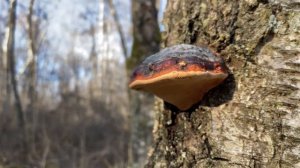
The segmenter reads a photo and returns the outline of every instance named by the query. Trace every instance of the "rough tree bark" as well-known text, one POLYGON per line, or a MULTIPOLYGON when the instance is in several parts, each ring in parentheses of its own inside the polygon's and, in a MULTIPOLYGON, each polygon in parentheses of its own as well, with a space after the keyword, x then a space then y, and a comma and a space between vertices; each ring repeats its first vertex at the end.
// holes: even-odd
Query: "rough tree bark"
POLYGON ((300 69, 300 20, 299 1, 295 0, 286 1, 282 0, 244 0, 238 1, 216 0, 209 1, 203 0, 169 0, 164 18, 166 29, 163 41, 166 46, 181 43, 191 43, 197 45, 206 45, 218 52, 226 61, 231 73, 228 79, 221 85, 208 93, 197 109, 190 112, 175 112, 165 108, 161 100, 156 101, 156 123, 153 130, 155 142, 146 167, 241 167, 300 167, 300 69))

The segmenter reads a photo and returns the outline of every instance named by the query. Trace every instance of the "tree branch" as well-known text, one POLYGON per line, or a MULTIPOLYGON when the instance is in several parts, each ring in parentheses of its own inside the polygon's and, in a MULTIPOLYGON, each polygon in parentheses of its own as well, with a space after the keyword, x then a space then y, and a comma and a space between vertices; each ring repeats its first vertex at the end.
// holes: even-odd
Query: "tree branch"
POLYGON ((112 15, 116 24, 117 28, 118 31, 120 36, 122 49, 123 50, 123 54, 125 58, 126 60, 128 56, 127 55, 127 48, 125 42, 125 37, 123 32, 122 31, 121 25, 117 14, 116 11, 116 9, 113 3, 113 0, 108 0, 108 1, 110 8, 111 15, 112 15))

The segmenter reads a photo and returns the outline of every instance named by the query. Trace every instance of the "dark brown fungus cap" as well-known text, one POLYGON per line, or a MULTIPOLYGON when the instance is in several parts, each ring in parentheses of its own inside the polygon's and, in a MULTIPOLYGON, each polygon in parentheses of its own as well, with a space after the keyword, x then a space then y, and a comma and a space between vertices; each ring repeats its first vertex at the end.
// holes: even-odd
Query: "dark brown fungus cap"
POLYGON ((186 44, 181 44, 166 48, 157 53, 146 58, 133 72, 129 86, 132 89, 153 93, 167 102, 174 105, 181 110, 186 110, 200 101, 205 93, 219 84, 228 76, 227 69, 222 59, 211 52, 209 49, 186 44))

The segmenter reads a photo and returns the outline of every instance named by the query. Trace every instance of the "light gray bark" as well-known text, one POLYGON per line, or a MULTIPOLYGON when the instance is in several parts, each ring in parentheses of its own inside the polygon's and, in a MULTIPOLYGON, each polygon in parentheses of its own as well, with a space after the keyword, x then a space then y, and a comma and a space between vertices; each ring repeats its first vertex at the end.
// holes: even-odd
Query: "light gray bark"
POLYGON ((179 43, 191 43, 197 45, 207 46, 219 53, 225 60, 230 69, 231 75, 222 85, 209 92, 196 110, 192 112, 172 112, 164 107, 161 101, 156 101, 156 124, 154 128, 155 143, 146 167, 263 167, 273 168, 280 167, 300 167, 300 90, 300 18, 299 1, 294 0, 288 1, 265 1, 247 0, 237 1, 215 0, 211 1, 199 0, 169 0, 164 18, 166 28, 165 37, 163 41, 166 46, 179 43))

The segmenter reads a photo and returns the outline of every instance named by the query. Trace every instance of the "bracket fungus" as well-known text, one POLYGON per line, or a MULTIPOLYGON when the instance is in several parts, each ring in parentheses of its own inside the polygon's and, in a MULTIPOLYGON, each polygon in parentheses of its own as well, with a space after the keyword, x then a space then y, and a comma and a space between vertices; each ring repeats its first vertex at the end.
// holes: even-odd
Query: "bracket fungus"
POLYGON ((138 66, 137 66, 133 72, 129 86, 132 89, 139 90, 152 93, 181 110, 187 110, 200 101, 206 92, 220 84, 228 76, 227 69, 223 60, 210 51, 209 49, 186 44, 181 44, 169 47, 168 47, 155 54, 148 57, 138 66))

